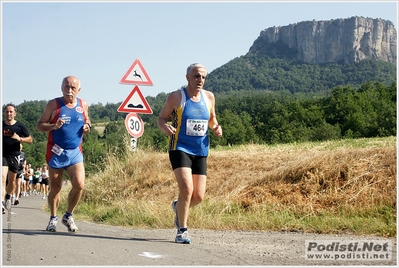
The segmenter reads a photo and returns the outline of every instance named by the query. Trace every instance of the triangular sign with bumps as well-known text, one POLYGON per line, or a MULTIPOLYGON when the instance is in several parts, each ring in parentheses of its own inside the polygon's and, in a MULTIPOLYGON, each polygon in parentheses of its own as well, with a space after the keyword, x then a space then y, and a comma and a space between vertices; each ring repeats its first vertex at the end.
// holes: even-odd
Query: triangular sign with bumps
POLYGON ((141 92, 138 86, 135 86, 134 88, 125 100, 120 106, 118 109, 118 112, 125 112, 130 113, 132 112, 146 114, 152 114, 153 112, 148 103, 141 92))

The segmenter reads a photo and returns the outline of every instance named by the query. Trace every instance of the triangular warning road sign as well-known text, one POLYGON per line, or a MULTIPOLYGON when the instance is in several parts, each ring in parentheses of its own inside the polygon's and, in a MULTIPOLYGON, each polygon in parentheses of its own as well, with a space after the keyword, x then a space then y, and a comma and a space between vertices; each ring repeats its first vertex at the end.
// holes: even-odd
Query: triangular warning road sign
POLYGON ((120 106, 118 109, 118 112, 126 112, 130 113, 133 112, 145 114, 153 114, 152 110, 141 92, 138 86, 135 86, 134 88, 125 100, 120 106))
POLYGON ((143 66, 140 60, 137 58, 133 63, 126 73, 122 78, 120 81, 121 84, 128 84, 143 85, 147 85, 152 86, 153 84, 151 80, 143 66))

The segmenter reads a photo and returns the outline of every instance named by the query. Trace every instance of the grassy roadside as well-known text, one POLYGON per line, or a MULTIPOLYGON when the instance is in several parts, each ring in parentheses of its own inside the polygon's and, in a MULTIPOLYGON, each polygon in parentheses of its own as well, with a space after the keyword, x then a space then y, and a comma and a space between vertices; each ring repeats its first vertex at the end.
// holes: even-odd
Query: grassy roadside
MULTIPOLYGON (((191 210, 188 224, 190 228, 224 230, 264 230, 327 233, 331 234, 346 233, 358 235, 376 235, 388 237, 396 237, 396 137, 363 139, 280 145, 250 145, 212 149, 208 161, 208 174, 207 191, 204 202, 191 210)), ((121 160, 110 154, 108 158, 105 170, 87 178, 82 199, 74 213, 76 220, 92 221, 104 224, 137 228, 173 228, 173 212, 170 205, 172 200, 178 196, 177 187, 166 153, 136 150, 121 160)), ((64 188, 60 211, 65 210, 68 187, 64 188)))

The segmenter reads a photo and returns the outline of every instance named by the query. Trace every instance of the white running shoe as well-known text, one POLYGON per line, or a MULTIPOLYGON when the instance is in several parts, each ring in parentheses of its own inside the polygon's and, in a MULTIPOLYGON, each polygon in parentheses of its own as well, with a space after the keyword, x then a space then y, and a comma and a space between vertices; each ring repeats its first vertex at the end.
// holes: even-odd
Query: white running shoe
POLYGON ((186 244, 190 244, 191 242, 191 241, 188 237, 188 231, 181 232, 180 229, 177 233, 175 240, 176 243, 186 244))
POLYGON ((75 223, 74 224, 74 220, 72 216, 68 218, 66 218, 65 215, 62 219, 62 223, 67 227, 69 232, 78 232, 78 229, 75 223))
POLYGON ((11 208, 11 198, 7 198, 9 199, 5 199, 5 208, 6 210, 10 210, 11 208))
POLYGON ((48 225, 46 229, 48 231, 52 232, 56 232, 56 226, 58 222, 58 218, 56 217, 54 218, 50 218, 49 224, 48 225))

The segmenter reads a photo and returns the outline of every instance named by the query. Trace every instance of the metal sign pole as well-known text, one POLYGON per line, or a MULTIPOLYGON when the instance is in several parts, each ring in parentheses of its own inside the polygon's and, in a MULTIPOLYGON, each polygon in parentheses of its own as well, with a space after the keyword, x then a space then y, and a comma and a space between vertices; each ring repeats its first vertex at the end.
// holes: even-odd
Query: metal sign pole
POLYGON ((132 136, 131 137, 131 142, 130 151, 136 151, 137 147, 137 138, 132 136))

